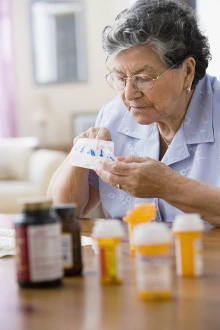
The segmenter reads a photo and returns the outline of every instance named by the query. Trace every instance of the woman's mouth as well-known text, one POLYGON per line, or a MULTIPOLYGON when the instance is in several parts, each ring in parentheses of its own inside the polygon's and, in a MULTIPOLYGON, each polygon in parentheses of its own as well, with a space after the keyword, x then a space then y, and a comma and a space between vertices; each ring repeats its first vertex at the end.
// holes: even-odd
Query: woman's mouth
POLYGON ((142 107, 144 106, 140 107, 136 106, 131 106, 131 109, 135 111, 142 111, 148 108, 152 107, 152 105, 148 105, 146 106, 142 107))

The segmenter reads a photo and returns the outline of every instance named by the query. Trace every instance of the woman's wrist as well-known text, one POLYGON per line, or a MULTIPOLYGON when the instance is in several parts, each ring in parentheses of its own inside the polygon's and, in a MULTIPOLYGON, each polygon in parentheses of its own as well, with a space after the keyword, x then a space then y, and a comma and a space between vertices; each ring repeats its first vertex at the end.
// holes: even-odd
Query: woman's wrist
POLYGON ((171 185, 172 187, 172 192, 166 196, 166 202, 179 209, 185 213, 199 213, 204 220, 215 226, 220 226, 220 212, 219 208, 220 200, 220 188, 211 186, 211 185, 189 178, 179 175, 171 185))

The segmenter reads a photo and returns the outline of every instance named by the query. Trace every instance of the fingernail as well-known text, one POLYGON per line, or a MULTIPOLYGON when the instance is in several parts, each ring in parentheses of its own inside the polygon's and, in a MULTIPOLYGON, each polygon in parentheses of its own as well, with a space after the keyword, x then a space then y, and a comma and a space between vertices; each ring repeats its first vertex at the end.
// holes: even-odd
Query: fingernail
POLYGON ((126 157, 122 156, 120 156, 116 158, 118 159, 116 160, 120 161, 124 161, 126 157))

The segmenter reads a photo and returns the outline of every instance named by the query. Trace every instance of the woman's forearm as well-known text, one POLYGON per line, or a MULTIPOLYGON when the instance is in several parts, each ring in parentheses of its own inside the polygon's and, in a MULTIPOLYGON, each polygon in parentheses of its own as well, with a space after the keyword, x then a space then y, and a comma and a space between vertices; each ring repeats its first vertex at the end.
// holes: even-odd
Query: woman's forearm
POLYGON ((76 203, 78 206, 78 214, 82 216, 83 212, 87 205, 89 200, 89 187, 88 180, 89 170, 84 168, 78 167, 73 167, 70 163, 69 159, 70 155, 69 155, 62 164, 57 170, 54 174, 49 185, 47 195, 53 199, 53 204, 64 203, 76 203))
POLYGON ((170 204, 186 213, 199 213, 204 220, 215 226, 220 227, 220 188, 215 187, 189 178, 183 177, 177 174, 176 174, 174 179, 170 181, 168 190, 164 199, 170 204))

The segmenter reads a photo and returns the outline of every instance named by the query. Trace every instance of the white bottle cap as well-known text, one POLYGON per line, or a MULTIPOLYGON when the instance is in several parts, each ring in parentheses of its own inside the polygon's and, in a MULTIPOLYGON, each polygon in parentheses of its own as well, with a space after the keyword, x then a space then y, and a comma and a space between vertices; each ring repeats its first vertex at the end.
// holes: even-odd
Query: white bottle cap
POLYGON ((154 245, 166 243, 171 243, 172 239, 171 233, 166 224, 158 222, 151 222, 153 223, 142 224, 136 225, 134 228, 133 241, 135 246, 144 245, 154 245))
POLYGON ((93 228, 92 233, 92 237, 95 238, 122 238, 124 235, 124 230, 122 224, 120 220, 100 220, 99 219, 93 228))
POLYGON ((175 232, 179 232, 198 231, 203 231, 204 229, 204 225, 201 219, 199 214, 193 213, 192 214, 188 214, 178 215, 176 216, 172 227, 172 231, 175 232))

